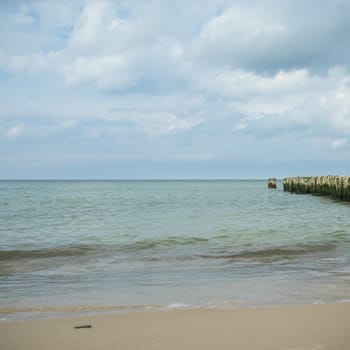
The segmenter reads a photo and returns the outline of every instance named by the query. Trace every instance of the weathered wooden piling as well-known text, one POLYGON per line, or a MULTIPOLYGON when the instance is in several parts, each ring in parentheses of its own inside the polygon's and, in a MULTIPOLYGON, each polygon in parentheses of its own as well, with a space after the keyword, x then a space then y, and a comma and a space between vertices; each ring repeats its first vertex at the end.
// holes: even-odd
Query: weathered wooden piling
POLYGON ((350 176, 334 176, 328 175, 330 176, 304 177, 299 177, 287 178, 283 179, 283 190, 289 192, 299 194, 311 194, 315 195, 328 196, 335 199, 345 201, 350 201, 350 176))
POLYGON ((277 187, 277 183, 275 178, 269 178, 268 181, 268 188, 271 188, 276 189, 277 187))

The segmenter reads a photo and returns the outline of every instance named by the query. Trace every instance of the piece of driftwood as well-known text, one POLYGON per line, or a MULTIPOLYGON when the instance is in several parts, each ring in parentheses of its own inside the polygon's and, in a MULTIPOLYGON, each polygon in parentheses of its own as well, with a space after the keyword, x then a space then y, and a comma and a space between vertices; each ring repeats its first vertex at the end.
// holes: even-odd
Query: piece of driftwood
POLYGON ((81 325, 77 326, 74 326, 74 329, 81 329, 88 328, 92 328, 92 326, 90 325, 81 325))

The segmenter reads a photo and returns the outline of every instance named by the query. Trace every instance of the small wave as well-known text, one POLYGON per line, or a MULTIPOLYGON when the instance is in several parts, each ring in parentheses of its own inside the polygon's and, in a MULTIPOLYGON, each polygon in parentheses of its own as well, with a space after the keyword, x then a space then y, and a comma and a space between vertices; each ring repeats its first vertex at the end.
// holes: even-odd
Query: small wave
POLYGON ((0 251, 0 261, 8 261, 30 259, 52 258, 67 257, 74 257, 104 253, 111 254, 119 252, 126 252, 130 253, 171 247, 182 246, 190 246, 192 245, 208 243, 210 239, 208 238, 194 237, 169 237, 162 239, 150 239, 140 240, 133 242, 128 242, 113 244, 101 244, 99 243, 79 245, 69 245, 57 247, 51 247, 35 249, 22 249, 4 250, 0 251))
POLYGON ((93 311, 95 312, 100 311, 136 310, 140 309, 153 308, 155 309, 163 307, 161 306, 163 305, 156 304, 152 305, 105 305, 98 306, 93 305, 81 306, 44 306, 22 307, 0 307, 0 314, 5 315, 10 315, 20 313, 77 313, 93 311))
POLYGON ((332 240, 322 243, 306 243, 287 246, 270 246, 261 248, 253 249, 252 245, 240 246, 235 246, 234 243, 230 244, 221 245, 220 250, 214 250, 219 248, 210 238, 190 237, 168 237, 170 238, 141 240, 127 243, 111 244, 98 244, 72 245, 26 250, 12 250, 0 251, 0 261, 4 262, 19 261, 28 259, 32 259, 76 257, 109 257, 121 254, 120 258, 128 258, 151 262, 170 261, 184 261, 198 259, 220 259, 243 260, 259 260, 291 258, 302 255, 313 253, 328 251, 337 248, 337 241, 332 240), (188 256, 182 249, 175 249, 179 246, 189 246, 188 256), (169 251, 169 254, 159 256, 155 253, 169 251))
POLYGON ((336 243, 332 243, 317 244, 302 244, 290 246, 278 247, 269 247, 261 249, 252 249, 232 251, 232 248, 222 249, 214 253, 185 255, 165 256, 151 256, 141 257, 139 261, 154 263, 152 262, 159 263, 164 262, 169 263, 184 262, 202 259, 207 260, 205 259, 227 260, 231 262, 248 261, 275 261, 289 259, 294 259, 300 256, 330 251, 337 247, 336 243))
POLYGON ((245 250, 243 251, 217 254, 208 254, 200 255, 201 258, 214 259, 246 260, 257 260, 278 259, 291 258, 296 257, 302 255, 328 251, 336 248, 336 244, 332 243, 326 243, 322 244, 303 244, 295 245, 287 247, 270 247, 261 249, 251 250, 245 250))
POLYGON ((54 247, 44 248, 29 250, 14 250, 0 251, 0 261, 18 260, 25 259, 52 258, 53 257, 66 257, 75 256, 86 255, 90 253, 97 248, 89 245, 79 245, 77 246, 72 246, 54 247))
POLYGON ((336 230, 338 231, 334 231, 327 234, 328 237, 331 237, 335 239, 336 240, 340 240, 344 241, 345 240, 349 240, 350 238, 350 236, 348 232, 343 230, 336 230))
POLYGON ((147 250, 157 248, 176 246, 192 245, 199 244, 207 243, 211 240, 209 238, 193 237, 168 237, 170 238, 158 239, 152 239, 142 240, 120 246, 123 250, 127 250, 131 251, 132 250, 136 251, 143 250, 147 250))

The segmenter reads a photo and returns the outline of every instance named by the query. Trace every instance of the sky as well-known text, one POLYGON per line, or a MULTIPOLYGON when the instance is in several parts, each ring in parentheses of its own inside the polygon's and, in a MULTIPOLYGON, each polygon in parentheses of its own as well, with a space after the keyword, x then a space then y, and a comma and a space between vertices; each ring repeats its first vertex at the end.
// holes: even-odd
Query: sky
POLYGON ((0 179, 7 179, 215 179, 256 178, 338 174, 350 175, 350 0, 234 0, 142 0, 98 1, 0 0, 0 179))

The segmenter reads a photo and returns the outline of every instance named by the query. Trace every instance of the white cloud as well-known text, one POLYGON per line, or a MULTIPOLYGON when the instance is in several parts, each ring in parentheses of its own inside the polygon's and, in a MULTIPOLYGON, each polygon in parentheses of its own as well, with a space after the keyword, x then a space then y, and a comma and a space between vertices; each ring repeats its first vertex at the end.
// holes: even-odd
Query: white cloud
POLYGON ((348 141, 347 139, 343 138, 341 139, 336 139, 332 141, 330 145, 331 147, 331 148, 335 149, 340 148, 346 145, 348 141))
POLYGON ((89 52, 99 50, 106 42, 105 34, 108 33, 113 26, 114 20, 114 11, 115 7, 109 2, 105 1, 95 1, 87 4, 75 24, 71 35, 69 45, 74 49, 85 52, 89 52))
POLYGON ((20 136, 24 133, 24 128, 20 125, 15 125, 15 126, 8 128, 10 129, 5 130, 4 136, 9 139, 14 139, 20 136))
POLYGON ((18 26, 26 26, 31 25, 35 23, 35 19, 30 15, 28 7, 24 5, 22 5, 19 10, 19 12, 13 14, 9 14, 7 17, 8 22, 12 23, 18 26))
POLYGON ((133 83, 133 79, 132 72, 130 71, 128 62, 126 57, 114 55, 101 55, 103 56, 93 57, 82 56, 76 57, 73 61, 62 66, 62 70, 64 74, 65 79, 68 84, 79 84, 89 82, 95 83, 99 88, 110 88, 112 89, 120 87, 125 88, 130 87, 133 83))
POLYGON ((255 96, 282 95, 290 93, 296 93, 301 90, 305 91, 306 86, 315 85, 319 79, 310 76, 306 70, 298 70, 285 72, 281 71, 271 76, 267 76, 243 70, 225 69, 209 69, 205 71, 198 78, 196 88, 218 95, 224 96, 240 100, 242 98, 255 96))
POLYGON ((61 123, 60 122, 60 127, 64 129, 69 129, 74 127, 78 125, 78 121, 76 120, 66 120, 61 123))
POLYGON ((201 120, 192 120, 184 118, 179 118, 175 115, 170 113, 161 113, 157 114, 153 113, 148 116, 142 115, 138 123, 144 131, 151 136, 156 137, 178 132, 183 131, 188 131, 201 123, 201 120))

